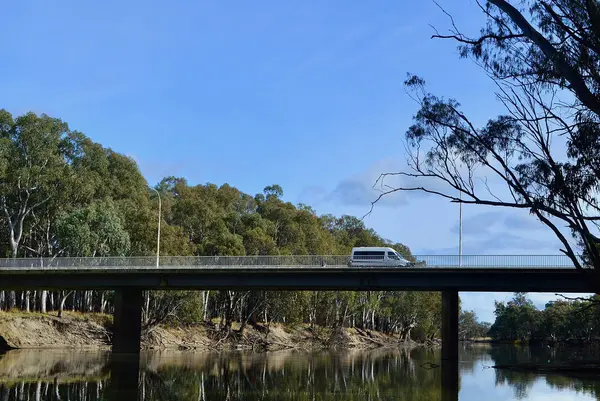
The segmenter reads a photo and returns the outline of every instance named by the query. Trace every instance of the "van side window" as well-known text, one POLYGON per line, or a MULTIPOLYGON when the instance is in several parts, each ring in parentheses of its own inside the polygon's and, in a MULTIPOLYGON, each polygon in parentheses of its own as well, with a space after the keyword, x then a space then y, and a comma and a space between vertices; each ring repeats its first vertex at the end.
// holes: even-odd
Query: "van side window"
POLYGON ((354 253, 354 259, 373 260, 383 260, 385 255, 385 251, 357 251, 355 252, 354 253))
POLYGON ((387 254, 388 258, 391 259, 395 260, 399 260, 398 256, 393 252, 388 251, 387 254))

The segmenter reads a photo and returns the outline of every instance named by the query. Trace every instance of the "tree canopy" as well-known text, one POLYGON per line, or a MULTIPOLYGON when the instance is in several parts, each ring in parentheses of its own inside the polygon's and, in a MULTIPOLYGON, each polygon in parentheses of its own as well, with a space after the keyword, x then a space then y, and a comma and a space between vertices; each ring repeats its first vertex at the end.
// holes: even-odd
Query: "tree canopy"
POLYGON ((600 268, 599 228, 600 208, 597 197, 600 180, 600 35, 600 9, 596 0, 530 0, 524 1, 490 0, 479 7, 487 20, 479 34, 470 36, 460 31, 451 17, 450 34, 436 33, 433 37, 458 41, 460 56, 472 58, 496 84, 496 96, 507 113, 490 117, 488 122, 480 126, 473 122, 457 100, 444 98, 428 92, 423 78, 410 74, 405 83, 419 105, 413 124, 406 133, 409 155, 409 169, 397 174, 419 180, 422 184, 393 187, 386 193, 403 190, 419 190, 434 194, 454 202, 528 210, 531 215, 549 228, 562 244, 562 250, 578 268, 591 267, 600 268), (561 229, 563 226, 570 230, 575 240, 561 229), (577 256, 582 253, 586 256, 583 260, 577 256))
MULTIPOLYGON (((161 256, 248 255, 348 255, 353 246, 392 246, 407 259, 413 259, 409 247, 383 238, 354 216, 319 215, 309 205, 295 205, 285 200, 283 187, 276 184, 266 186, 262 192, 253 195, 244 193, 229 184, 210 184, 190 185, 184 177, 166 177, 151 189, 133 160, 90 140, 83 133, 71 130, 65 122, 49 116, 30 113, 16 117, 1 109, 0 114, 0 202, 3 223, 0 227, 0 256, 12 257, 150 256, 156 253, 158 195, 161 201, 161 256)), ((352 326, 396 332, 403 339, 415 338, 426 339, 435 336, 439 329, 439 294, 392 292, 310 292, 210 291, 190 292, 153 292, 146 298, 144 316, 146 327, 169 320, 185 323, 216 319, 225 330, 235 321, 245 324, 274 321, 329 326, 352 326)), ((0 309, 19 308, 25 310, 70 309, 82 311, 111 312, 113 294, 103 291, 38 291, 8 292, 0 291, 0 309)))
POLYGON ((600 328, 600 315, 597 308, 590 308, 595 300, 591 301, 578 299, 574 300, 562 299, 548 302, 543 310, 538 310, 527 296, 523 293, 516 293, 509 302, 496 302, 495 309, 496 320, 489 330, 489 335, 496 340, 503 340, 524 342, 533 341, 556 342, 587 342, 595 340, 600 328))

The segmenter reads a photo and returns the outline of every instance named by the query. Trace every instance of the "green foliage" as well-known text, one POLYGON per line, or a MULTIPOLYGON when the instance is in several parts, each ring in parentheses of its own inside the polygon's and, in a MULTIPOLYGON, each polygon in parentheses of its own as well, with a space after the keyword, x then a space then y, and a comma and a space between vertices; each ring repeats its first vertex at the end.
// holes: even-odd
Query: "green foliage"
POLYGON ((130 240, 129 233, 123 228, 123 220, 112 201, 101 201, 82 208, 77 209, 59 216, 56 223, 57 239, 63 248, 63 251, 71 256, 122 256, 127 254, 130 248, 130 240))
POLYGON ((60 196, 62 190, 70 185, 70 155, 67 151, 71 133, 66 123, 46 115, 38 116, 33 113, 28 113, 15 119, 6 110, 0 110, 0 205, 2 209, 4 223, 7 227, 5 240, 9 247, 4 253, 14 257, 18 257, 24 234, 34 222, 34 213, 47 214, 42 210, 51 204, 52 198, 60 196))
POLYGON ((546 304, 544 310, 537 310, 530 300, 522 293, 517 293, 512 300, 507 303, 496 303, 496 319, 489 332, 493 339, 515 341, 527 341, 534 340, 555 342, 576 341, 589 341, 595 338, 600 329, 600 312, 595 304, 600 300, 596 297, 590 300, 577 300, 573 301, 561 300, 553 301, 546 304))
POLYGON ((513 299, 506 304, 502 302, 496 302, 495 307, 496 320, 489 331, 493 338, 501 338, 511 340, 519 340, 523 341, 531 339, 536 330, 541 318, 540 313, 529 299, 522 293, 516 293, 513 299))
POLYGON ((202 309, 202 302, 197 293, 189 291, 155 291, 150 301, 150 307, 146 313, 144 325, 144 329, 150 329, 159 324, 169 324, 175 325, 195 323, 201 319, 202 309))
MULTIPOLYGON (((278 184, 266 186, 260 194, 248 195, 227 184, 190 185, 183 177, 166 177, 151 189, 132 159, 95 143, 80 132, 72 131, 60 120, 31 113, 15 118, 5 111, 0 111, 0 195, 4 224, 0 232, 4 239, 0 244, 0 252, 6 255, 34 257, 75 256, 155 256, 159 199, 161 207, 161 256, 276 255, 348 255, 354 246, 391 246, 409 260, 413 259, 409 247, 400 243, 392 243, 365 226, 363 221, 353 216, 318 215, 309 205, 295 205, 283 199, 284 191, 278 184)), ((234 321, 254 324, 275 322, 320 324, 331 327, 351 326, 397 333, 401 339, 429 339, 439 334, 440 295, 435 293, 381 292, 290 292, 222 291, 182 292, 151 292, 145 303, 144 319, 146 327, 165 322, 188 323, 218 318, 228 330, 234 321)), ((0 298, 0 308, 55 309, 63 299, 67 308, 83 311, 110 311, 113 300, 111 292, 77 291, 51 293, 28 292, 0 298)))
POLYGON ((490 324, 486 322, 479 322, 475 313, 472 309, 471 311, 461 311, 459 318, 459 337, 464 340, 469 339, 473 339, 485 337, 487 336, 490 329, 490 324))

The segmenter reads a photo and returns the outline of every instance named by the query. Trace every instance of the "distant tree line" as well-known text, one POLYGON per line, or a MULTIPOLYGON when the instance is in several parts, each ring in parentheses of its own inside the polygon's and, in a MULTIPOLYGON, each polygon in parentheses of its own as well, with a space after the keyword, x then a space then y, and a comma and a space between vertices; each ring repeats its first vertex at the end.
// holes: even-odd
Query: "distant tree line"
POLYGON ((495 309, 496 320, 490 329, 489 334, 493 339, 524 342, 536 341, 547 342, 589 342, 597 339, 600 328, 600 312, 595 304, 598 300, 597 296, 590 300, 559 300, 548 302, 543 310, 538 310, 530 299, 523 293, 516 293, 511 301, 505 302, 496 302, 495 309))
MULTIPOLYGON (((94 142, 80 132, 71 130, 65 122, 49 116, 30 113, 15 117, 0 109, 0 255, 9 258, 40 258, 114 256, 154 256, 156 251, 158 199, 156 191, 160 194, 162 209, 160 255, 347 255, 353 246, 391 246, 408 259, 413 259, 408 246, 386 240, 354 216, 318 215, 310 206, 285 202, 280 185, 267 186, 262 193, 252 196, 229 185, 190 185, 184 178, 168 177, 151 189, 132 159, 94 142)), ((248 324, 280 322, 330 326, 354 326, 397 333, 400 338, 432 338, 439 333, 440 298, 438 293, 373 291, 357 292, 167 291, 146 293, 144 320, 147 328, 165 321, 184 323, 215 321, 222 330, 230 330, 234 321, 241 323, 241 331, 248 324)), ((112 291, 32 291, 0 291, 0 309, 45 312, 65 309, 74 311, 112 313, 112 291)))
POLYGON ((486 322, 482 322, 477 319, 476 313, 472 310, 465 311, 461 311, 459 318, 459 339, 464 340, 481 339, 487 337, 490 327, 490 323, 486 322))

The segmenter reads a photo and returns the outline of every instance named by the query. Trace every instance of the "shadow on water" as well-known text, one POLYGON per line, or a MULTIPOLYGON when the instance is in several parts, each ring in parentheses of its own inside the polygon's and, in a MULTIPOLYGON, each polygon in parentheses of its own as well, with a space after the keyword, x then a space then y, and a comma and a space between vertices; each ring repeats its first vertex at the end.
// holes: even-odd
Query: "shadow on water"
MULTIPOLYGON (((478 374, 481 370, 481 361, 499 358, 535 358, 529 350, 477 346, 462 348, 460 364, 441 364, 439 351, 423 349, 325 352, 284 351, 252 354, 239 352, 221 353, 205 353, 166 351, 146 351, 139 357, 98 352, 35 350, 15 350, 0 356, 0 401, 51 400, 89 401, 98 400, 211 400, 308 400, 374 401, 409 400, 458 400, 460 374, 478 374)), ((508 383, 518 393, 522 387, 526 389, 535 379, 522 374, 514 375, 504 372, 495 372, 496 383, 508 383)), ((596 395, 595 389, 567 378, 547 378, 553 387, 574 390, 583 385, 581 390, 596 395)), ((489 394, 493 393, 493 382, 481 384, 490 388, 489 394)), ((477 400, 487 398, 485 393, 477 393, 477 400)), ((461 393, 461 399, 474 399, 465 394, 461 393)))

